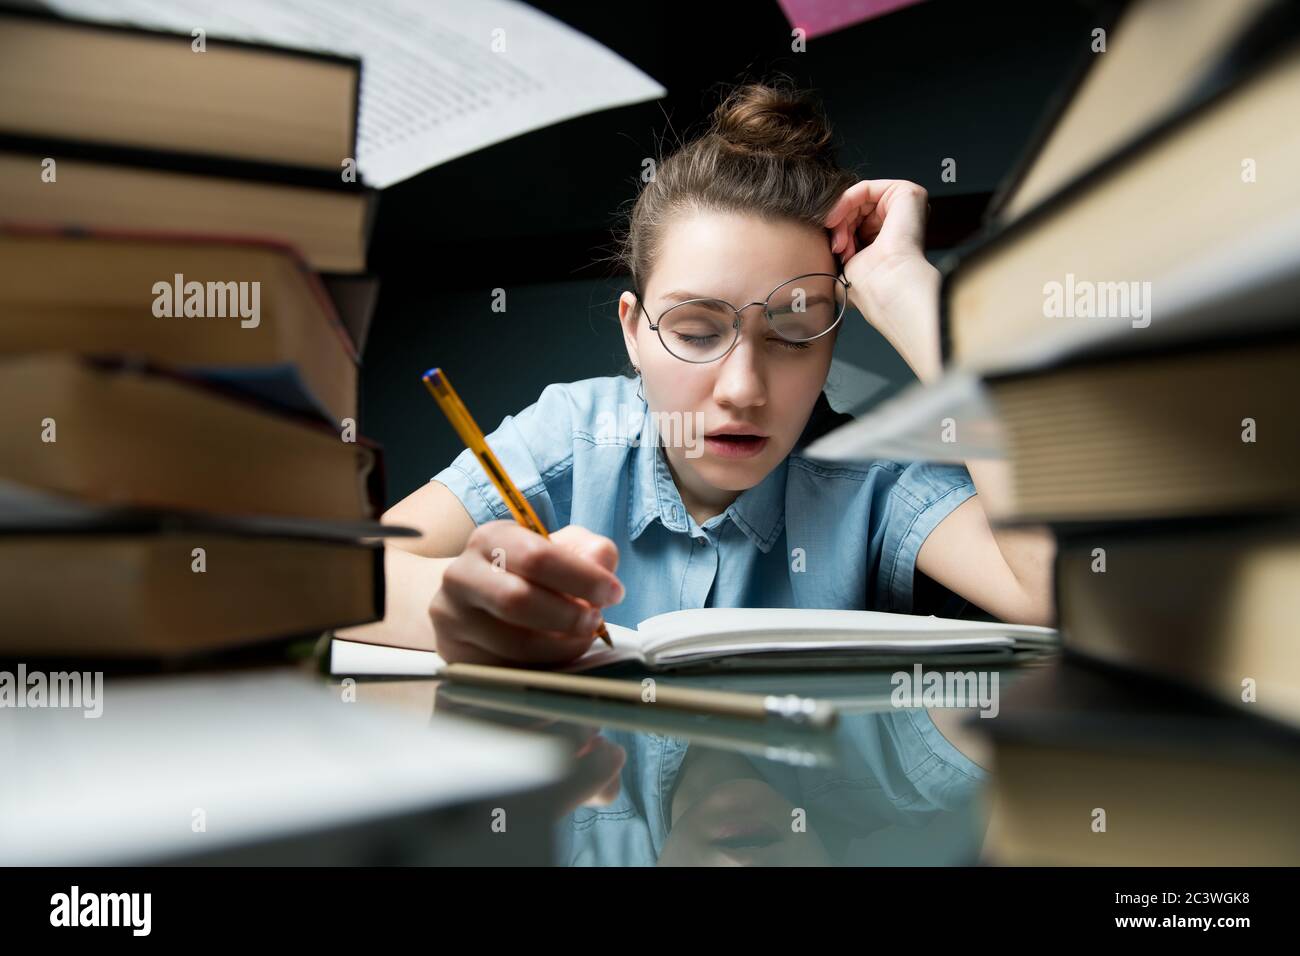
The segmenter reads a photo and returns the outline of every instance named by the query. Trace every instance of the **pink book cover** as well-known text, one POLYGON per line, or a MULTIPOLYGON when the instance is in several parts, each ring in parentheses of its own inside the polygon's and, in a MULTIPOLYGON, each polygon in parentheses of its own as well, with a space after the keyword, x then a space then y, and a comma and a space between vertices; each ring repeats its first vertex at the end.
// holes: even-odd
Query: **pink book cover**
POLYGON ((814 38, 894 11, 921 2, 921 0, 777 0, 792 27, 803 29, 807 38, 814 38))

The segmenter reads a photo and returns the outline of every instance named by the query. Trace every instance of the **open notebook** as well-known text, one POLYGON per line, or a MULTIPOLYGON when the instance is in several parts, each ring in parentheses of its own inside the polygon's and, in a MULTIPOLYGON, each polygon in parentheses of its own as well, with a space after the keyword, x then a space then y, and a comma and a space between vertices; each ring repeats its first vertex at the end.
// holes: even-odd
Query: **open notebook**
MULTIPOLYGON (((1057 631, 1048 628, 861 610, 758 608, 707 608, 676 611, 647 618, 635 629, 607 623, 613 649, 595 641, 589 651, 564 670, 583 671, 629 662, 653 671, 717 669, 732 670, 825 667, 856 668, 907 664, 919 660, 928 663, 995 663, 1043 653, 1057 647, 1057 631)), ((435 675, 441 662, 434 653, 368 645, 334 639, 329 667, 334 674, 435 675)))

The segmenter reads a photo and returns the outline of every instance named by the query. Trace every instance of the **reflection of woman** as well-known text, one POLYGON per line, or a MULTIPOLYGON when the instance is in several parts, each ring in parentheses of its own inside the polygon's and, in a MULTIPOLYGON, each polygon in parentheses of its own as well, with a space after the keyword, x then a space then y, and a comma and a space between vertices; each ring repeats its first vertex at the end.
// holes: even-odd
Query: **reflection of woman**
POLYGON ((388 513, 388 521, 418 527, 424 536, 390 543, 388 626, 423 632, 449 660, 553 663, 572 658, 588 648, 602 607, 608 620, 632 626, 655 613, 700 606, 809 606, 913 611, 916 571, 1005 621, 1050 623, 1050 542, 1027 532, 991 531, 975 491, 994 477, 983 469, 879 461, 858 467, 817 463, 797 453, 813 418, 829 412, 822 394, 847 296, 925 381, 938 374, 937 273, 921 255, 927 196, 910 182, 859 181, 833 163, 829 129, 806 97, 768 87, 740 87, 718 108, 710 130, 661 162, 631 214, 625 254, 632 280, 618 307, 629 357, 640 378, 608 377, 548 386, 535 404, 503 422, 488 441, 549 527, 561 529, 548 542, 514 525, 490 482, 468 452, 388 513))
POLYGON ((826 865, 831 859, 815 824, 810 827, 805 808, 797 807, 770 785, 749 760, 734 754, 697 749, 688 749, 671 796, 670 827, 657 863, 661 865, 826 865))
POLYGON ((910 865, 971 863, 978 857, 984 823, 975 799, 986 773, 942 735, 926 710, 901 710, 885 713, 844 716, 836 738, 844 744, 834 768, 797 768, 686 744, 679 738, 605 731, 603 738, 627 751, 619 789, 605 789, 601 798, 571 813, 558 827, 558 862, 564 865, 776 865, 880 864, 910 865))

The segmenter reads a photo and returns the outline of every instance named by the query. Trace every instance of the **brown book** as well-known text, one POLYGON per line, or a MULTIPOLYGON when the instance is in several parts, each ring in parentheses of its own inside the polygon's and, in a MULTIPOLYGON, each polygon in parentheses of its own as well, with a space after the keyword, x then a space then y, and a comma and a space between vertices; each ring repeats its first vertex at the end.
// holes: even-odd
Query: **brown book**
POLYGON ((1080 37, 1084 69, 1077 84, 1056 110, 1027 158, 993 204, 999 220, 1013 219, 1047 198, 1141 134, 1176 111, 1210 84, 1223 61, 1275 5, 1277 0, 1133 0, 1105 33, 1105 50, 1094 50, 1094 37, 1080 37))
POLYGON ((275 639, 320 633, 332 627, 373 621, 383 616, 382 548, 349 541, 233 533, 210 527, 149 533, 0 534, 0 604, 8 621, 0 637, 0 657, 174 658, 237 648, 275 639))
POLYGON ((225 390, 157 370, 86 361, 63 353, 37 353, 0 360, 0 404, 7 410, 0 418, 0 478, 36 489, 102 504, 238 515, 267 515, 356 521, 372 518, 372 494, 367 482, 375 465, 375 452, 365 443, 344 441, 339 432, 311 418, 291 416, 225 390))
POLYGON ((1300 863, 1300 834, 1293 819, 1300 800, 1300 738, 1292 730, 1226 708, 1209 707, 1163 686, 1064 661, 1027 676, 1005 693, 997 719, 973 721, 994 738, 994 761, 990 824, 984 852, 990 862, 1009 865, 1214 866, 1249 865, 1295 865, 1300 863))
POLYGON ((357 353, 321 283, 289 247, 259 241, 237 242, 188 236, 111 233, 91 234, 34 229, 0 228, 0 354, 67 348, 83 355, 130 355, 226 380, 297 410, 316 412, 337 426, 346 418, 356 419, 357 353), (239 309, 251 303, 256 282, 257 315, 246 318, 239 309), (187 303, 196 296, 201 315, 185 315, 187 303))
POLYGON ((1035 365, 1045 352, 1068 348, 1073 339, 1110 333, 1115 342, 1137 349, 1153 341, 1173 317, 1205 305, 1211 325, 1223 329, 1255 318, 1254 311, 1276 312, 1278 297, 1255 303, 1248 294, 1275 281, 1288 281, 1292 290, 1279 301, 1294 302, 1294 283, 1300 261, 1296 216, 1300 206, 1300 178, 1288 173, 1300 166, 1300 126, 1287 120, 1300 97, 1300 48, 1292 48, 1160 134, 986 238, 945 275, 941 297, 946 360, 979 371, 1002 371, 1035 365))
POLYGON ((19 139, 0 137, 0 222, 53 224, 87 230, 119 230, 201 234, 207 237, 258 238, 286 244, 296 248, 314 270, 350 273, 364 272, 373 193, 325 172, 272 170, 250 165, 170 154, 118 150, 68 141, 19 139), (45 159, 54 159, 53 181, 44 181, 45 159))
POLYGON ((201 55, 193 50, 194 37, 127 26, 77 21, 31 12, 0 8, 0 29, 5 34, 0 64, 0 129, 25 136, 71 139, 147 149, 189 152, 271 164, 322 169, 338 176, 344 158, 355 158, 356 118, 361 65, 359 59, 207 37, 201 55))
POLYGON ((1180 523, 1154 528, 1101 527, 1087 530, 1058 530, 1057 603, 1063 640, 1070 650, 1115 665, 1185 684, 1223 702, 1300 727, 1300 647, 1294 631, 1300 616, 1300 532, 1294 521, 1272 519, 1180 523))
POLYGON ((1212 343, 1165 352, 1081 363, 1043 373, 991 379, 988 384, 1005 437, 1011 477, 1007 494, 991 494, 984 504, 994 518, 1033 522, 1124 520, 1270 511, 1300 505, 1300 432, 1295 423, 1294 372, 1300 365, 1300 341, 1293 335, 1214 347, 1212 343))

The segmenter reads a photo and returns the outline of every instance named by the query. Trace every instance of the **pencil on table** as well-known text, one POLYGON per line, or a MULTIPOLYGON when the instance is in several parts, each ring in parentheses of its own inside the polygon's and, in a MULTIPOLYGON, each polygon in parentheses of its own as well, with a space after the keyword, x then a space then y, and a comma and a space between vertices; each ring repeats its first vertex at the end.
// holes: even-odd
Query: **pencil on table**
POLYGON ((837 710, 828 702, 788 695, 766 695, 702 688, 658 685, 652 699, 646 700, 642 681, 598 677, 484 665, 454 663, 443 666, 436 675, 442 679, 486 686, 505 687, 523 690, 537 690, 671 708, 705 714, 753 720, 774 720, 793 725, 824 729, 836 724, 837 710))

